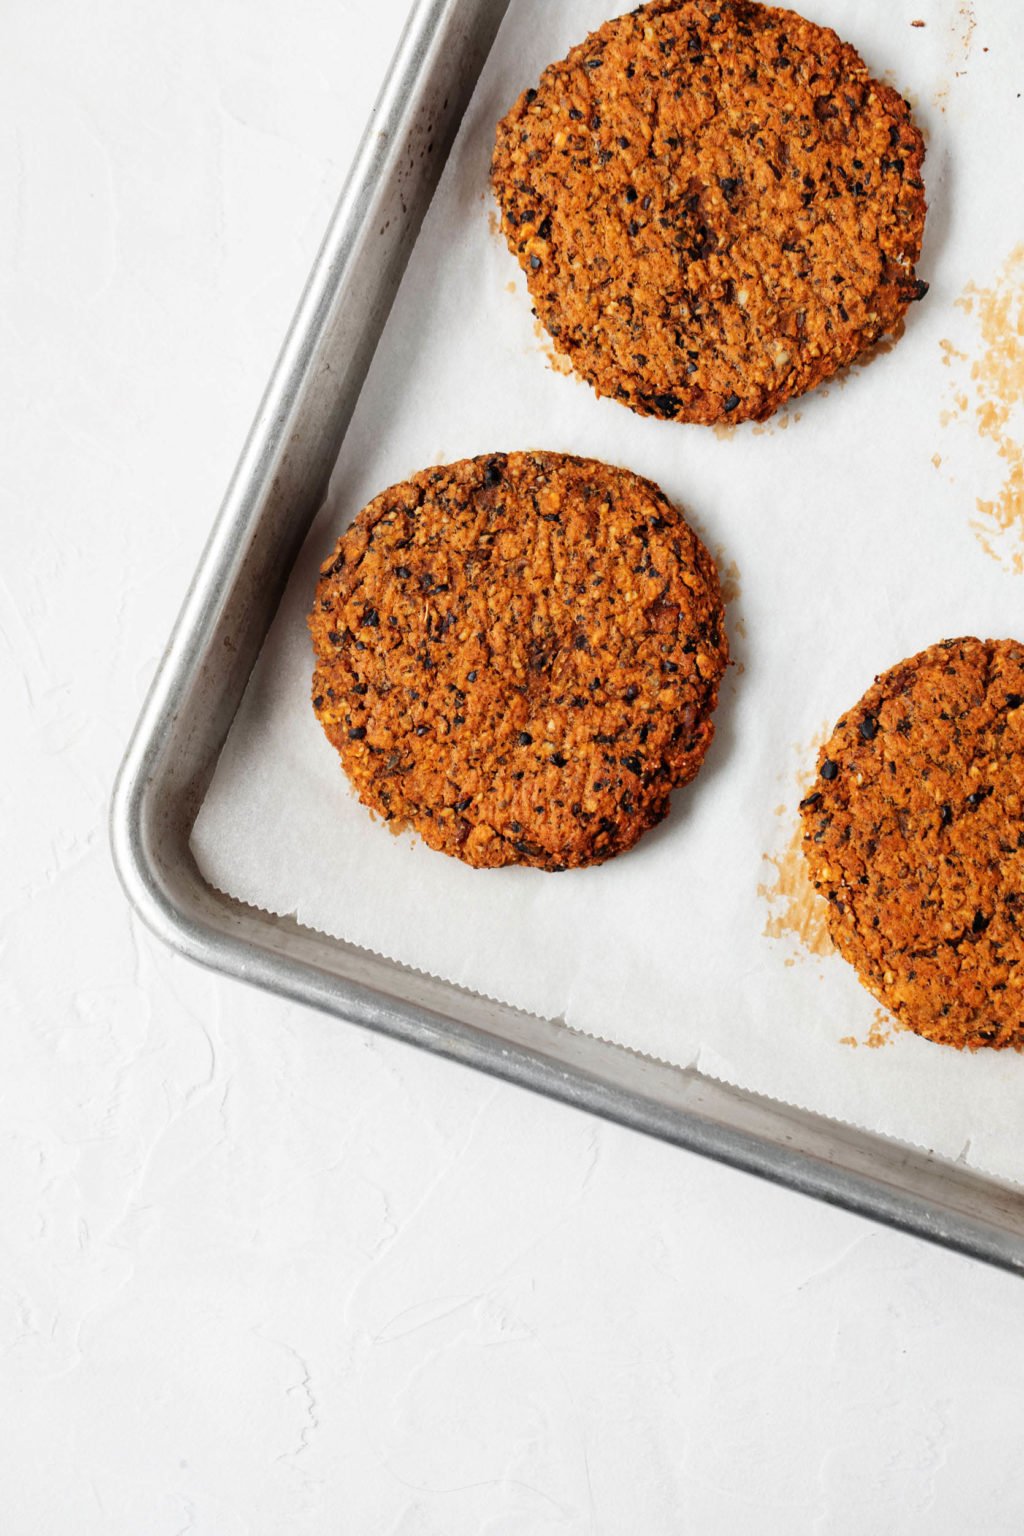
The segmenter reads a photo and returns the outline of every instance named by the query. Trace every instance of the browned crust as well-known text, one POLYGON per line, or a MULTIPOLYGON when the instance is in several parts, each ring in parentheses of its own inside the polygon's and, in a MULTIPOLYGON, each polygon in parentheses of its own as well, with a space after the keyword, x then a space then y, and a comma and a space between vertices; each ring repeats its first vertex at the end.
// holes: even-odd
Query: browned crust
POLYGON ((907 1026, 934 1041, 958 1047, 1020 1047, 1024 1040, 1024 646, 1014 641, 961 638, 933 646, 880 676, 858 704, 842 718, 819 756, 817 781, 802 805, 804 849, 816 888, 828 899, 829 930, 839 951, 855 966, 864 985, 907 1026))
POLYGON ((430 846, 481 868, 522 863, 551 870, 598 863, 628 848, 667 812, 670 792, 695 776, 713 735, 712 715, 727 657, 722 602, 715 562, 683 517, 653 483, 597 461, 539 452, 491 455, 426 470, 380 494, 360 513, 321 570, 310 626, 317 662, 313 683, 313 706, 361 801, 389 821, 413 826, 430 846))
POLYGON ((700 423, 766 418, 786 400, 814 387, 890 331, 927 286, 915 280, 926 209, 921 173, 925 147, 905 101, 889 86, 872 79, 857 52, 832 31, 785 10, 730 0, 660 0, 608 23, 543 72, 537 89, 524 92, 498 127, 491 175, 506 238, 525 273, 537 314, 575 370, 601 394, 613 396, 642 414, 700 423))

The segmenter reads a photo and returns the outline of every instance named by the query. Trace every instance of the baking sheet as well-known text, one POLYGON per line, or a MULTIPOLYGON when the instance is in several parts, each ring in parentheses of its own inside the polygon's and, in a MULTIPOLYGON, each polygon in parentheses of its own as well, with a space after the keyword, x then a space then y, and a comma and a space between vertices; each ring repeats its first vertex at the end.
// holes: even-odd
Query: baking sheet
POLYGON ((1020 139, 1020 58, 1011 5, 819 0, 809 10, 856 44, 872 69, 908 94, 928 138, 929 219, 919 273, 933 285, 925 302, 911 307, 903 340, 763 425, 717 431, 642 420, 559 371, 536 330, 523 280, 499 233, 486 182, 495 121, 540 69, 608 16, 607 0, 513 0, 409 266, 332 480, 329 497, 300 558, 229 737, 192 837, 203 875, 227 893, 501 1000, 738 1085, 923 1146, 1006 1178, 1024 1180, 1024 1140, 1017 1127, 1024 1059, 1009 1053, 964 1057, 896 1031, 828 945, 795 848, 796 804, 823 730, 864 691, 874 674, 944 635, 1024 633, 1019 449, 1024 214, 1005 182, 1008 147, 1020 139), (671 816, 628 855, 598 869, 550 875, 528 870, 472 871, 373 821, 351 794, 308 704, 312 658, 305 626, 319 563, 354 513, 379 490, 430 463, 528 446, 596 455, 658 480, 718 554, 728 593, 733 666, 723 688, 715 742, 698 781, 675 796, 671 816))

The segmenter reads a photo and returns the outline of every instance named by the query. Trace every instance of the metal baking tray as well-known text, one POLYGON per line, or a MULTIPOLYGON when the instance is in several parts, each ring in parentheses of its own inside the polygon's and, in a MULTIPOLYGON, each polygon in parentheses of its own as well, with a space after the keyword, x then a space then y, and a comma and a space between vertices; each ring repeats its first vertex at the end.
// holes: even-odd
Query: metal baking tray
POLYGON ((477 996, 225 897, 204 883, 188 848, 192 825, 298 550, 323 497, 362 383, 451 144, 509 0, 418 0, 411 13, 301 302, 121 767, 112 802, 111 833, 116 867, 129 898, 147 925, 174 949, 212 968, 689 1149, 1013 1271, 1024 1274, 1024 1193, 947 1161, 655 1061, 477 996))

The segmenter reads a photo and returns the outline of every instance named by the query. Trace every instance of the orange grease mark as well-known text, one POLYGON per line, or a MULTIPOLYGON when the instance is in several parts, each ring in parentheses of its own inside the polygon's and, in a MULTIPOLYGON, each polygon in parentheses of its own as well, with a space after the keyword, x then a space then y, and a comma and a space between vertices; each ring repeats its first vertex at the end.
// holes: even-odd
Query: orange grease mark
POLYGON ((891 1015, 884 1009, 878 1008, 875 1013, 866 1038, 862 1043, 869 1048, 876 1049, 892 1044, 896 1030, 895 1021, 891 1015))
POLYGON ((753 424, 751 429, 754 436, 773 435, 776 429, 783 431, 787 430, 790 424, 798 423, 801 419, 802 413, 791 408, 791 404, 787 402, 766 422, 753 424))
MULTIPOLYGON (((778 808, 776 815, 785 810, 792 816, 793 822, 788 842, 781 852, 763 854, 765 861, 773 867, 774 873, 768 881, 758 884, 758 895, 766 901, 768 910, 763 934, 769 938, 795 940, 808 955, 825 956, 834 952, 826 921, 827 905, 814 889, 809 876, 802 846, 802 824, 794 806, 778 808)), ((802 799, 812 782, 818 751, 831 732, 824 727, 810 744, 798 749, 800 759, 805 765, 798 776, 796 800, 802 799)), ((795 963, 791 957, 784 962, 788 966, 795 963)))
MULTIPOLYGON (((971 411, 978 435, 992 444, 1005 469, 1002 486, 993 498, 976 497, 976 516, 970 524, 984 551, 1016 574, 1024 574, 1024 444, 1021 440, 1020 413, 1024 407, 1024 244, 1017 245, 1006 260, 991 287, 981 288, 969 283, 956 305, 978 323, 980 349, 970 364, 969 393, 962 389, 954 395, 954 410, 941 412, 942 426, 971 411)), ((945 363, 952 357, 968 361, 966 355, 943 342, 945 363)))
POLYGON ((493 236, 497 236, 501 231, 500 219, 493 209, 489 209, 487 215, 487 220, 489 232, 493 236))
POLYGON ((552 370, 565 376, 572 376, 573 370, 568 358, 556 350, 550 340, 549 334, 544 328, 539 320, 534 320, 533 327, 535 335, 541 344, 541 348, 552 370))
POLYGON ((893 1044, 895 1035, 903 1028, 897 1020, 883 1008, 877 1008, 865 1039, 859 1040, 854 1035, 839 1036, 839 1043, 854 1048, 861 1046, 871 1049, 877 1049, 893 1044))
POLYGON ((723 552, 719 546, 715 556, 719 574, 722 598, 727 605, 735 601, 741 596, 740 573, 736 560, 731 561, 725 566, 723 552))
POLYGON ((965 58, 969 56, 977 23, 973 5, 969 0, 959 5, 958 16, 960 28, 957 40, 960 44, 965 58))

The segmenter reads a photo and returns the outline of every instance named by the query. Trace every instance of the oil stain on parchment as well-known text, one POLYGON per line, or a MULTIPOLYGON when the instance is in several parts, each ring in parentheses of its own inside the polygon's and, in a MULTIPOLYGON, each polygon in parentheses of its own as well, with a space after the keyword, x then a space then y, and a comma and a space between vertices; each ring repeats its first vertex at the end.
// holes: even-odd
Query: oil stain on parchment
POLYGON ((877 1007, 866 1036, 860 1040, 854 1035, 840 1036, 839 1043, 855 1048, 861 1046, 871 1049, 879 1049, 894 1043, 896 1035, 904 1029, 897 1019, 885 1009, 877 1007))
POLYGON ((540 345, 540 349, 545 357, 550 368, 554 371, 564 376, 573 376, 573 368, 568 358, 563 354, 557 351, 549 334, 540 321, 535 319, 533 323, 534 333, 540 345))
MULTIPOLYGON (((712 551, 718 572, 722 598, 729 616, 732 658, 738 676, 743 675, 746 669, 736 643, 745 641, 747 633, 745 620, 738 606, 741 595, 741 575, 737 562, 729 558, 723 545, 719 544, 712 551)), ((693 521, 692 514, 687 516, 693 521)))
MULTIPOLYGON (((808 792, 813 778, 818 752, 831 732, 824 727, 812 741, 798 747, 797 754, 802 767, 789 804, 777 806, 776 813, 790 828, 788 838, 780 850, 762 855, 771 870, 770 878, 758 884, 758 894, 769 907, 763 932, 766 937, 794 942, 805 956, 826 956, 834 952, 826 922, 826 903, 813 887, 802 848, 802 826, 798 811, 798 803, 808 792)), ((789 956, 785 962, 787 966, 795 965, 797 956, 789 956)))
POLYGON ((951 83, 967 74, 967 68, 971 55, 977 23, 974 7, 970 0, 961 0, 952 21, 946 63, 951 74, 939 84, 932 97, 932 104, 942 113, 946 113, 949 102, 951 83))
POLYGON ((976 345, 957 346, 947 338, 941 342, 943 365, 951 370, 950 404, 940 415, 941 426, 964 421, 971 423, 980 437, 994 447, 1001 464, 1002 483, 993 496, 977 496, 971 526, 985 553, 1016 574, 1024 574, 1024 244, 1016 245, 989 288, 969 283, 956 303, 976 329, 976 345))

